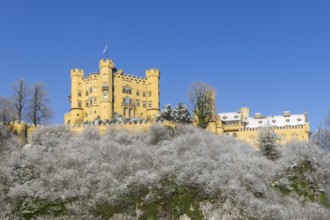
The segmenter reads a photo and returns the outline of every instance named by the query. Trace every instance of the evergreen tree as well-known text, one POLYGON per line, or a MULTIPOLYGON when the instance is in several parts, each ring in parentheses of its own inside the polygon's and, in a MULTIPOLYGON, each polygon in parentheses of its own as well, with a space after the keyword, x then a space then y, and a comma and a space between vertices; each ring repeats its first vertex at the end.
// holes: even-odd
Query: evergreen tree
POLYGON ((188 109, 183 103, 179 103, 173 110, 171 114, 171 116, 175 122, 180 123, 192 123, 192 121, 193 121, 191 117, 188 109))
POLYGON ((178 123, 192 123, 192 121, 193 121, 191 117, 188 109, 183 103, 179 103, 179 104, 172 109, 172 108, 170 104, 166 105, 157 118, 157 120, 163 120, 172 121, 178 123))
POLYGON ((164 120, 173 121, 172 114, 172 108, 170 104, 166 104, 168 105, 165 105, 164 110, 163 108, 157 118, 157 120, 164 120))
POLYGON ((269 159, 272 160, 276 160, 278 157, 279 159, 280 154, 277 148, 278 148, 277 140, 279 139, 277 135, 275 133, 270 127, 265 127, 267 128, 263 128, 259 133, 258 140, 258 147, 261 153, 269 159))

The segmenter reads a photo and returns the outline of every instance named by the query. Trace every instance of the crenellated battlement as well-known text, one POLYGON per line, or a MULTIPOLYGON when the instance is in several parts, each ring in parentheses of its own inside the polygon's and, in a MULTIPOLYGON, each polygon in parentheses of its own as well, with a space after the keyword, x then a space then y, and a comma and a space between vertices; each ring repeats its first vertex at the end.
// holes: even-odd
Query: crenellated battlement
POLYGON ((84 70, 82 69, 74 68, 76 69, 71 69, 70 74, 71 78, 74 77, 78 77, 82 78, 84 75, 84 70))
POLYGON ((119 74, 124 78, 126 78, 130 80, 145 80, 147 79, 139 76, 138 76, 127 74, 126 74, 122 72, 119 72, 121 73, 117 73, 119 74))
POLYGON ((160 70, 158 69, 148 69, 150 70, 146 70, 146 77, 148 78, 153 77, 157 77, 157 79, 160 75, 160 70))
POLYGON ((112 60, 108 59, 101 59, 99 62, 99 67, 100 69, 105 67, 112 68, 114 67, 114 62, 112 60))

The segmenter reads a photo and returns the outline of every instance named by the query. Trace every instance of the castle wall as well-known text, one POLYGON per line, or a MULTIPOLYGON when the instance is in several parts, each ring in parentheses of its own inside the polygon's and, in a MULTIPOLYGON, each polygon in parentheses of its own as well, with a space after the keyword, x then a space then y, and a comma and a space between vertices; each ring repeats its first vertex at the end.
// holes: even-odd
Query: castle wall
MULTIPOLYGON (((281 144, 285 144, 292 141, 297 141, 299 142, 304 141, 308 141, 309 139, 309 125, 307 124, 305 125, 294 126, 280 127, 276 127, 272 128, 276 134, 279 138, 278 143, 281 144)), ((260 129, 241 129, 237 134, 239 139, 248 143, 254 146, 256 146, 258 142, 258 136, 260 129)))
POLYGON ((130 132, 145 132, 149 130, 152 125, 156 124, 164 126, 168 126, 174 128, 176 124, 172 122, 168 121, 163 121, 165 122, 154 122, 134 123, 118 123, 108 124, 102 125, 104 124, 98 125, 83 125, 70 127, 71 131, 78 133, 83 132, 83 130, 89 128, 94 128, 92 127, 99 129, 100 134, 105 134, 105 132, 109 129, 120 130, 124 130, 130 132))

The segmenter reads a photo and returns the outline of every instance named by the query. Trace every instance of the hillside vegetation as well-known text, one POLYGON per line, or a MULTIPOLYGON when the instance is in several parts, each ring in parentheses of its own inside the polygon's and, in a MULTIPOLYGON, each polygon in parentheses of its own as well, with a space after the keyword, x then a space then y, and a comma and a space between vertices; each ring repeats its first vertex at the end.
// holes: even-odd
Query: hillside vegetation
POLYGON ((270 160, 248 145, 228 136, 218 136, 190 126, 179 126, 174 129, 155 125, 146 133, 130 133, 122 131, 109 130, 105 135, 99 136, 97 130, 87 129, 81 134, 73 134, 65 127, 40 128, 32 136, 29 145, 21 147, 4 127, 0 127, 0 219, 155 219, 178 219, 183 216, 196 219, 330 219, 330 155, 310 143, 292 143, 279 149, 279 159, 270 160))

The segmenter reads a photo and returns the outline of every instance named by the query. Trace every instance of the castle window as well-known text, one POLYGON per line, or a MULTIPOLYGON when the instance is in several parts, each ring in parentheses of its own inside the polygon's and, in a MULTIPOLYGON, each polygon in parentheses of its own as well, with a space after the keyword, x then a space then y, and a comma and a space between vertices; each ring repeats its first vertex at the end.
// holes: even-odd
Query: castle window
POLYGON ((93 101, 91 97, 89 100, 90 105, 94 104, 93 103, 93 101))
POLYGON ((87 95, 89 94, 87 90, 85 93, 85 96, 89 96, 87 95))
POLYGON ((96 94, 97 91, 97 88, 95 87, 94 86, 93 90, 96 94))
POLYGON ((152 106, 152 102, 148 102, 148 108, 151 108, 152 106))
POLYGON ((132 94, 132 92, 130 88, 128 87, 124 87, 123 89, 123 93, 128 94, 132 94))
POLYGON ((301 118, 299 118, 296 120, 300 122, 301 120, 301 118))
POLYGON ((109 93, 105 92, 103 94, 103 100, 108 100, 108 94, 109 93))
POLYGON ((276 120, 272 120, 273 123, 276 123, 276 120))
POLYGON ((85 107, 88 107, 88 101, 85 102, 85 107))
POLYGON ((258 121, 259 124, 262 124, 262 121, 258 121))
POLYGON ((94 98, 94 104, 98 103, 97 102, 97 98, 95 96, 94 98))
POLYGON ((137 100, 136 103, 137 107, 140 107, 140 100, 137 100))
POLYGON ((107 78, 107 73, 104 73, 103 76, 103 78, 107 78))
POLYGON ((146 93, 147 92, 143 91, 143 97, 146 97, 146 93))
POLYGON ((286 122, 290 122, 290 119, 286 119, 286 122))
POLYGON ((78 108, 81 108, 82 106, 82 102, 80 101, 78 101, 78 108))
POLYGON ((123 101, 125 104, 132 104, 132 100, 128 97, 125 97, 123 101))
POLYGON ((143 102, 143 108, 146 108, 146 102, 143 102))
POLYGON ((81 97, 82 94, 81 91, 78 91, 78 97, 81 97))
POLYGON ((140 95, 140 91, 138 89, 136 92, 137 97, 138 96, 140 95))
POLYGON ((96 110, 94 110, 94 114, 96 114, 96 110))
POLYGON ((85 113, 85 117, 88 117, 88 115, 89 114, 85 113))
POLYGON ((151 97, 152 94, 150 90, 148 93, 149 98, 150 97, 151 97))
POLYGON ((92 87, 89 88, 89 93, 92 93, 93 91, 92 87))
POLYGON ((234 116, 235 120, 236 119, 240 116, 235 115, 237 116, 234 116))

